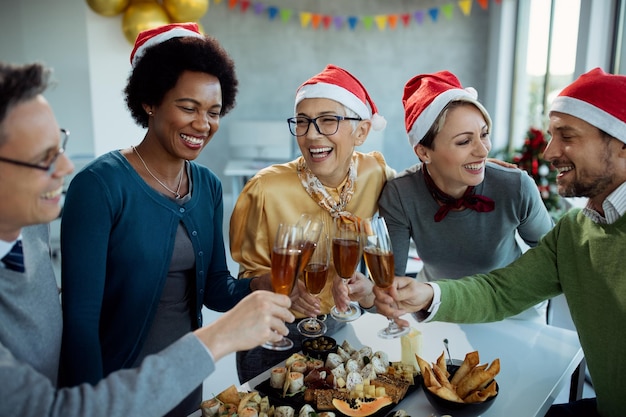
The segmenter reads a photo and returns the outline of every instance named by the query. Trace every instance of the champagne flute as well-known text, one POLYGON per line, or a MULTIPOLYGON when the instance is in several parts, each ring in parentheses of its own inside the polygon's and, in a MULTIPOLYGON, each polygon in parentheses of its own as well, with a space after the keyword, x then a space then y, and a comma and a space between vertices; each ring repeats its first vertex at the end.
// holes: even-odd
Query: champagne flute
MULTIPOLYGON (((303 275, 305 285, 310 294, 315 295, 319 295, 325 286, 328 274, 330 255, 330 241, 327 233, 322 233, 319 237, 314 251, 308 262, 304 267, 303 275)), ((297 328, 302 335, 309 337, 313 337, 320 336, 326 333, 327 327, 323 321, 314 317, 310 317, 299 322, 297 328)))
MULTIPOLYGON (((274 292, 289 296, 292 291, 297 276, 301 252, 302 234, 302 230, 299 226, 286 224, 280 224, 277 232, 272 251, 271 260, 271 283, 274 292)), ((290 350, 294 345, 293 341, 284 336, 279 342, 267 342, 261 346, 267 349, 278 351, 290 350)))
POLYGON ((324 224, 322 220, 315 218, 308 214, 302 214, 296 225, 302 229, 301 254, 297 278, 301 277, 310 259, 314 252, 324 224))
MULTIPOLYGON (((358 223, 350 223, 340 218, 336 220, 335 235, 332 240, 332 251, 333 261, 337 274, 342 278, 343 284, 347 286, 350 279, 355 272, 361 257, 360 234, 358 223)), ((336 305, 331 308, 331 315, 335 320, 347 322, 357 319, 361 314, 360 308, 355 302, 351 302, 344 313, 338 309, 336 305)))
MULTIPOLYGON (((389 288, 393 283, 395 274, 394 271, 394 257, 391 244, 391 241, 386 224, 383 218, 377 216, 363 221, 364 239, 364 258, 371 277, 379 288, 389 288)), ((389 339, 399 337, 408 333, 410 329, 398 326, 392 318, 388 318, 389 322, 387 327, 378 331, 378 337, 389 339)))

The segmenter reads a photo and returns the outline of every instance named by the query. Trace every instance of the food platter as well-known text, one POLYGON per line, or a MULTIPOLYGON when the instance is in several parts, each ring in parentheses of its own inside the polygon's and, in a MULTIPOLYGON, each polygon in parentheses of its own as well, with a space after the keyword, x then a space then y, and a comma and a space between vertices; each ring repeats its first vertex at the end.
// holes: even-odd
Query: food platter
MULTIPOLYGON (((268 378, 253 388, 270 399, 271 404, 278 406, 283 405, 292 407, 296 410, 296 414, 305 404, 307 404, 304 398, 304 392, 300 392, 294 395, 283 397, 281 391, 271 387, 269 378, 268 378)), ((382 408, 375 413, 370 415, 373 417, 385 417, 391 410, 397 406, 401 407, 402 401, 398 404, 391 404, 382 408)), ((407 396, 417 390, 419 386, 418 383, 419 379, 416 379, 414 384, 409 387, 407 391, 407 396)), ((343 413, 333 410, 336 415, 342 417, 346 417, 343 413)))
POLYGON ((297 411, 308 405, 319 414, 326 412, 341 416, 363 417, 367 416, 384 417, 394 408, 399 408, 403 399, 418 388, 419 379, 413 377, 418 373, 413 365, 400 362, 390 362, 384 352, 374 352, 367 346, 356 349, 345 342, 337 348, 337 353, 328 353, 325 361, 296 353, 286 360, 284 364, 271 369, 269 377, 253 388, 268 397, 273 404, 293 407, 297 411))

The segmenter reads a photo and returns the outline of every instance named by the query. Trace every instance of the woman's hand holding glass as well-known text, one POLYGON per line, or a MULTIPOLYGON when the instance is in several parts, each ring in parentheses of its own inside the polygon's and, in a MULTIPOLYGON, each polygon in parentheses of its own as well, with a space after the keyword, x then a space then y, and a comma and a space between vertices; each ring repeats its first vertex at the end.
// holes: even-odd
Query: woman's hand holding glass
MULTIPOLYGON (((374 217, 363 221, 364 251, 364 257, 369 272, 377 287, 384 290, 390 288, 394 282, 394 258, 391 244, 391 240, 383 217, 374 217)), ((409 327, 400 327, 394 321, 393 317, 388 317, 389 322, 387 327, 379 331, 378 335, 383 338, 395 338, 408 333, 409 327)))
POLYGON ((216 360, 236 351, 251 349, 269 340, 278 340, 282 334, 288 334, 289 330, 284 322, 293 322, 295 318, 289 310, 290 302, 288 298, 283 295, 276 294, 266 291, 255 291, 244 298, 231 309, 220 316, 214 321, 195 331, 196 335, 211 352, 216 360), (234 327, 233 323, 238 323, 234 327))
POLYGON ((374 299, 373 288, 375 287, 372 280, 357 270, 347 282, 347 286, 340 277, 336 276, 333 282, 332 291, 333 298, 337 307, 341 311, 345 310, 350 302, 356 302, 365 309, 372 307, 374 299))

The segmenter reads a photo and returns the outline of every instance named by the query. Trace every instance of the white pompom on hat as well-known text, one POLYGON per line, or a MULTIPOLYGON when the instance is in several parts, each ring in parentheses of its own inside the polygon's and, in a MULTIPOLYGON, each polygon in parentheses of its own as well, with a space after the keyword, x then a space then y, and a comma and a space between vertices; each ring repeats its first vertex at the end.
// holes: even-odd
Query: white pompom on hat
POLYGON ((197 23, 188 22, 186 23, 175 23, 161 26, 140 32, 137 37, 132 51, 130 57, 131 66, 134 67, 144 53, 146 49, 150 47, 176 37, 194 37, 201 38, 205 37, 200 32, 199 27, 197 23))
POLYGON ((336 101, 355 112, 361 119, 371 120, 372 128, 377 131, 383 130, 387 123, 384 117, 379 114, 376 106, 365 88, 358 79, 344 69, 329 63, 322 72, 314 76, 302 84, 298 89, 296 93, 295 106, 303 100, 309 98, 324 98, 336 101))
POLYGON ((405 110, 405 127, 408 134, 409 142, 413 148, 422 140, 442 111, 451 101, 464 101, 472 103, 481 111, 491 131, 492 122, 489 114, 482 104, 477 100, 478 94, 474 88, 463 88, 456 76, 448 71, 441 71, 430 74, 423 74, 415 76, 406 83, 402 102, 405 110))
POLYGON ((609 74, 605 72, 600 68, 596 68, 580 76, 580 77, 572 83, 563 89, 553 102, 550 111, 564 113, 580 119, 596 127, 626 144, 626 103, 624 97, 626 97, 626 76, 609 74))

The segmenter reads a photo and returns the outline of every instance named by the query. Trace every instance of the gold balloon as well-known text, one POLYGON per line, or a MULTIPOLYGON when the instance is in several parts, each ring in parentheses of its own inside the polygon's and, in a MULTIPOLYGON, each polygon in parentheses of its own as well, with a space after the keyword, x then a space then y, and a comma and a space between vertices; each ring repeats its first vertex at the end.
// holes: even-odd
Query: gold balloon
POLYGON ((194 22, 199 20, 207 11, 209 7, 209 0, 163 0, 163 6, 174 22, 194 22))
POLYGON ((133 45, 138 34, 142 31, 150 29, 167 24, 171 23, 169 17, 164 9, 159 4, 154 1, 144 1, 140 2, 133 2, 126 10, 123 16, 122 23, 122 30, 127 40, 133 45))
POLYGON ((129 6, 130 0, 87 0, 88 5, 94 12, 103 16, 111 17, 117 15, 121 13, 129 6))

